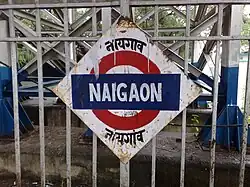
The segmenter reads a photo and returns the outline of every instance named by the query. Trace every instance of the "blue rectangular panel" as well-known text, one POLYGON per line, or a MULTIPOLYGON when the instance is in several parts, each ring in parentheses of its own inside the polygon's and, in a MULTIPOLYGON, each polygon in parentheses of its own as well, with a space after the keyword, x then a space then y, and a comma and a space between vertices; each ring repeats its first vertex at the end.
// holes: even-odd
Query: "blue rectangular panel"
POLYGON ((73 109, 100 109, 143 110, 179 110, 180 94, 180 74, 100 74, 98 79, 93 75, 77 74, 71 76, 72 82, 72 95, 73 109))

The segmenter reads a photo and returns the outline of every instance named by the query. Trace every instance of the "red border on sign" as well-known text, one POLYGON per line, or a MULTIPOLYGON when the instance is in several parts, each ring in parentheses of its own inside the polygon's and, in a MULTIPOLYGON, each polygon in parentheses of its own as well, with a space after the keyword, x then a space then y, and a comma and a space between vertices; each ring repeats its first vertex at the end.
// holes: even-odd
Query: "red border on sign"
MULTIPOLYGON (((160 74, 159 68, 150 60, 143 55, 135 52, 129 51, 117 51, 119 52, 112 53, 102 58, 99 67, 99 74, 105 74, 114 67, 123 65, 127 65, 132 66, 136 68, 145 74, 160 74), (116 58, 116 63, 113 62, 116 58)), ((118 116, 114 114, 107 110, 93 110, 93 112, 98 119, 110 127, 119 130, 133 130, 144 126, 151 122, 159 114, 159 110, 143 110, 135 115, 128 117, 124 117, 118 116)), ((89 73, 94 74, 94 69, 89 73)))

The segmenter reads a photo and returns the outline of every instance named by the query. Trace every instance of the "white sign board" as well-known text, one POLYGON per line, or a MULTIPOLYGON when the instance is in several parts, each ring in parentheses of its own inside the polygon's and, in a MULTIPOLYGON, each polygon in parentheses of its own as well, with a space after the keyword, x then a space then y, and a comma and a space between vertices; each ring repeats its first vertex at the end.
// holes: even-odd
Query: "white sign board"
POLYGON ((201 89, 191 80, 186 77, 182 70, 164 56, 162 52, 157 46, 150 42, 149 38, 138 28, 132 23, 124 20, 120 20, 117 25, 109 30, 90 50, 71 71, 53 90, 56 94, 119 158, 123 163, 127 162, 145 145, 187 106, 200 95, 201 89), (125 26, 120 23, 126 23, 125 26))

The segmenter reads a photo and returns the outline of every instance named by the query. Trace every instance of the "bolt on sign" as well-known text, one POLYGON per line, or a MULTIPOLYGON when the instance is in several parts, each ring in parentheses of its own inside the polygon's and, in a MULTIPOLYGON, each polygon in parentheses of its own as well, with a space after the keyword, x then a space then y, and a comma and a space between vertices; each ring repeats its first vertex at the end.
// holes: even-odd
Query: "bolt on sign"
POLYGON ((122 18, 106 33, 100 39, 70 72, 53 90, 56 94, 119 158, 123 163, 127 162, 174 118, 186 107, 199 96, 201 89, 194 82, 184 75, 183 71, 163 55, 162 51, 155 45, 150 40, 145 33, 138 28, 134 23, 126 19, 122 18))

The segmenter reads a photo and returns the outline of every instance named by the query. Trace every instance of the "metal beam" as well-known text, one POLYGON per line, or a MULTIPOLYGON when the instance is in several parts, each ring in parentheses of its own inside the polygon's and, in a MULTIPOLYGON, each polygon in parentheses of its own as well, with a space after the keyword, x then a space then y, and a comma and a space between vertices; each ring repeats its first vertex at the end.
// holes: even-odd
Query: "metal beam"
MULTIPOLYGON (((138 24, 138 25, 145 21, 145 20, 149 18, 155 14, 155 10, 152 10, 150 11, 146 14, 140 19, 135 23, 138 24)), ((176 15, 184 19, 186 19, 186 15, 176 8, 172 6, 169 6, 168 8, 173 11, 176 15)), ((160 9, 159 7, 158 12, 158 13, 162 12, 166 10, 164 7, 164 9, 160 9)), ((194 25, 194 21, 192 19, 191 21, 191 25, 194 25)))
MULTIPOLYGON (((27 37, 35 37, 36 35, 36 33, 31 29, 27 26, 25 25, 19 20, 15 18, 14 17, 14 21, 15 27, 27 37)), ((59 51, 55 49, 52 49, 53 51, 53 56, 57 56, 60 60, 64 61, 65 57, 64 58, 64 54, 59 51)), ((51 46, 45 43, 41 43, 42 47, 46 50, 51 50, 51 47, 51 46)), ((7 17, 9 16, 7 12, 3 11, 1 12, 7 17)), ((49 60, 51 59, 47 59, 43 58, 44 63, 49 60)), ((57 62, 51 62, 56 66, 57 66, 56 63, 57 62)), ((74 61, 72 60, 71 62, 73 63, 74 61)), ((33 58, 36 59, 36 58, 37 57, 33 58)), ((35 43, 34 45, 36 45, 35 43)))
POLYGON ((41 11, 48 15, 53 21, 59 25, 63 26, 62 24, 63 20, 62 22, 61 18, 62 17, 58 18, 50 12, 48 10, 44 9, 41 10, 41 11))
MULTIPOLYGON (((15 27, 27 37, 31 36, 35 36, 35 32, 27 26, 22 23, 22 22, 15 18, 14 21, 15 27)), ((36 53, 36 49, 33 46, 26 42, 23 42, 24 45, 29 48, 32 52, 36 53)), ((54 52, 56 52, 54 56, 57 56, 60 60, 64 60, 64 54, 59 53, 58 51, 54 50, 54 52)), ((41 44, 44 49, 47 50, 51 48, 51 46, 45 43, 43 43, 41 44)), ((56 66, 61 72, 62 70, 59 65, 56 64, 56 62, 54 62, 51 58, 50 62, 55 66, 56 66)), ((7 13, 6 16, 8 16, 7 13)), ((37 45, 35 44, 34 44, 35 46, 37 45)))
POLYGON ((127 17, 131 17, 131 13, 129 3, 130 5, 130 0, 120 0, 120 12, 122 16, 127 17))
POLYGON ((53 30, 47 29, 49 30, 44 30, 40 33, 45 34, 51 35, 54 34, 61 34, 64 32, 62 31, 53 30))
MULTIPOLYGON (((210 53, 210 52, 214 47, 216 45, 216 41, 210 40, 212 41, 207 41, 203 49, 203 51, 200 57, 199 58, 198 63, 196 67, 201 70, 203 70, 207 62, 205 56, 205 55, 210 53)), ((214 25, 211 31, 210 32, 210 36, 215 36, 217 31, 217 24, 214 24, 214 25)))
MULTIPOLYGON (((81 41, 85 41, 90 42, 97 41, 101 38, 99 37, 92 37, 86 36, 88 37, 82 36, 71 36, 67 37, 63 36, 59 36, 61 37, 12 37, 7 37, 1 38, 0 36, 0 42, 23 42, 27 41, 32 42, 39 42, 37 41, 46 42, 58 42, 67 41, 72 42, 81 41)), ((214 40, 227 41, 246 40, 250 40, 250 36, 207 36, 209 37, 203 36, 193 36, 189 37, 181 36, 164 36, 160 37, 150 37, 151 41, 174 41, 172 40, 181 41, 207 41, 214 40)))
MULTIPOLYGON (((26 25, 21 22, 21 21, 16 18, 14 18, 14 20, 15 28, 21 32, 24 36, 29 37, 35 37, 36 35, 36 33, 26 25)), ((8 15, 7 11, 3 11, 1 12, 3 16, 4 14, 4 16, 6 20, 9 16, 9 13, 8 15)), ((46 49, 48 49, 51 47, 45 44, 42 44, 42 47, 46 49)))
POLYGON ((101 15, 102 19, 102 32, 104 33, 110 28, 111 24, 111 8, 102 8, 102 17, 101 15))
MULTIPOLYGON (((35 22, 36 20, 36 19, 35 15, 29 13, 21 10, 17 10, 13 11, 14 15, 30 20, 35 22)), ((41 23, 57 30, 63 31, 63 26, 56 23, 54 23, 45 19, 41 18, 41 23)))
POLYGON ((78 45, 85 48, 85 49, 90 50, 92 46, 86 42, 84 41, 82 42, 77 42, 78 45))
POLYGON ((27 42, 22 42, 22 44, 32 52, 35 54, 37 51, 37 49, 27 42))
MULTIPOLYGON (((191 31, 191 36, 195 36, 199 34, 200 34, 200 32, 205 30, 206 29, 210 26, 217 22, 218 15, 216 14, 211 17, 209 17, 209 18, 198 25, 193 29, 191 31)), ((175 43, 169 47, 170 49, 174 51, 181 47, 186 42, 182 41, 179 41, 175 43)), ((224 7, 225 9, 225 6, 224 7)))
MULTIPOLYGON (((196 22, 195 21, 195 25, 198 25, 206 20, 210 17, 211 17, 218 12, 216 12, 216 7, 215 7, 206 14, 202 17, 201 18, 201 19, 196 22)), ((225 5, 225 9, 226 7, 228 5, 225 5)))
POLYGON ((22 2, 23 3, 12 4, 10 5, 3 3, 0 2, 0 10, 13 9, 52 9, 72 8, 83 8, 102 7, 115 7, 120 6, 120 5, 119 1, 106 2, 95 2, 97 3, 89 2, 85 2, 81 1, 77 3, 76 2, 72 3, 68 2, 69 3, 62 3, 64 2, 58 3, 59 2, 54 3, 50 2, 46 3, 35 4, 32 2, 31 4, 30 2, 26 4, 22 2))
MULTIPOLYGON (((154 10, 152 10, 150 11, 143 16, 142 18, 137 21, 136 22, 137 26, 138 25, 142 23, 146 20, 153 15, 154 15, 155 11, 154 13, 154 10)), ((158 10, 160 10, 159 8, 158 10)))
MULTIPOLYGON (((83 33, 91 28, 92 24, 92 17, 85 22, 83 22, 85 23, 78 26, 72 31, 70 32, 69 36, 79 36, 83 33)), ((55 55, 55 50, 56 52, 60 51, 63 51, 64 47, 64 43, 62 42, 57 42, 54 46, 43 54, 43 63, 50 59, 51 56, 55 55)), ((19 72, 20 73, 26 70, 29 74, 35 71, 36 70, 36 66, 37 60, 38 59, 34 58, 23 67, 19 72)), ((100 20, 101 18, 101 14, 100 10, 97 14, 97 20, 100 20)))
MULTIPOLYGON (((23 9, 36 8, 52 8, 50 9, 57 8, 63 8, 67 7, 72 8, 74 7, 79 8, 91 8, 95 6, 96 7, 104 7, 119 6, 120 4, 118 0, 115 0, 107 2, 107 0, 97 0, 97 2, 93 3, 92 0, 84 0, 84 2, 81 0, 70 0, 66 3, 61 3, 63 2, 58 3, 58 0, 42 0, 40 1, 40 5, 35 5, 33 0, 15 0, 14 6, 5 6, 9 3, 8 2, 7 0, 0 0, 0 9, 8 9, 8 7, 23 9)), ((131 0, 129 5, 136 6, 158 6, 183 5, 187 5, 218 4, 249 4, 249 0, 236 0, 238 1, 232 0, 177 0, 167 0, 169 1, 163 0, 131 0)))
MULTIPOLYGON (((168 6, 168 8, 172 10, 176 15, 184 19, 185 20, 186 19, 186 15, 182 12, 173 6, 168 6)), ((191 18, 190 20, 190 24, 193 25, 194 25, 194 22, 191 18)))
POLYGON ((232 0, 177 0, 167 0, 169 1, 163 0, 139 0, 141 1, 135 0, 131 0, 131 3, 129 3, 133 6, 154 6, 158 5, 159 6, 176 5, 201 5, 208 4, 206 5, 213 4, 249 4, 249 0, 236 0, 238 1, 232 0))
MULTIPOLYGON (((70 27, 72 30, 79 26, 80 25, 84 22, 85 22, 87 18, 92 16, 92 10, 90 9, 87 11, 75 21, 70 25, 70 27)), ((96 12, 99 12, 100 10, 100 8, 98 8, 96 12)))
POLYGON ((57 17, 58 20, 59 18, 59 22, 63 23, 63 13, 61 9, 53 9, 53 10, 57 17))
MULTIPOLYGON (((163 33, 172 32, 183 32, 185 31, 185 27, 173 27, 169 28, 158 28, 158 32, 160 33, 165 32, 163 33)), ((142 29, 145 31, 149 33, 153 33, 154 31, 154 29, 142 29)), ((99 29, 98 28, 97 34, 102 34, 102 31, 99 29)), ((87 31, 84 33, 89 34, 93 31, 87 31)), ((54 32, 52 31, 51 31, 52 33, 54 32)))
POLYGON ((197 22, 202 19, 205 15, 208 7, 208 5, 199 5, 199 7, 195 18, 195 22, 197 22))

